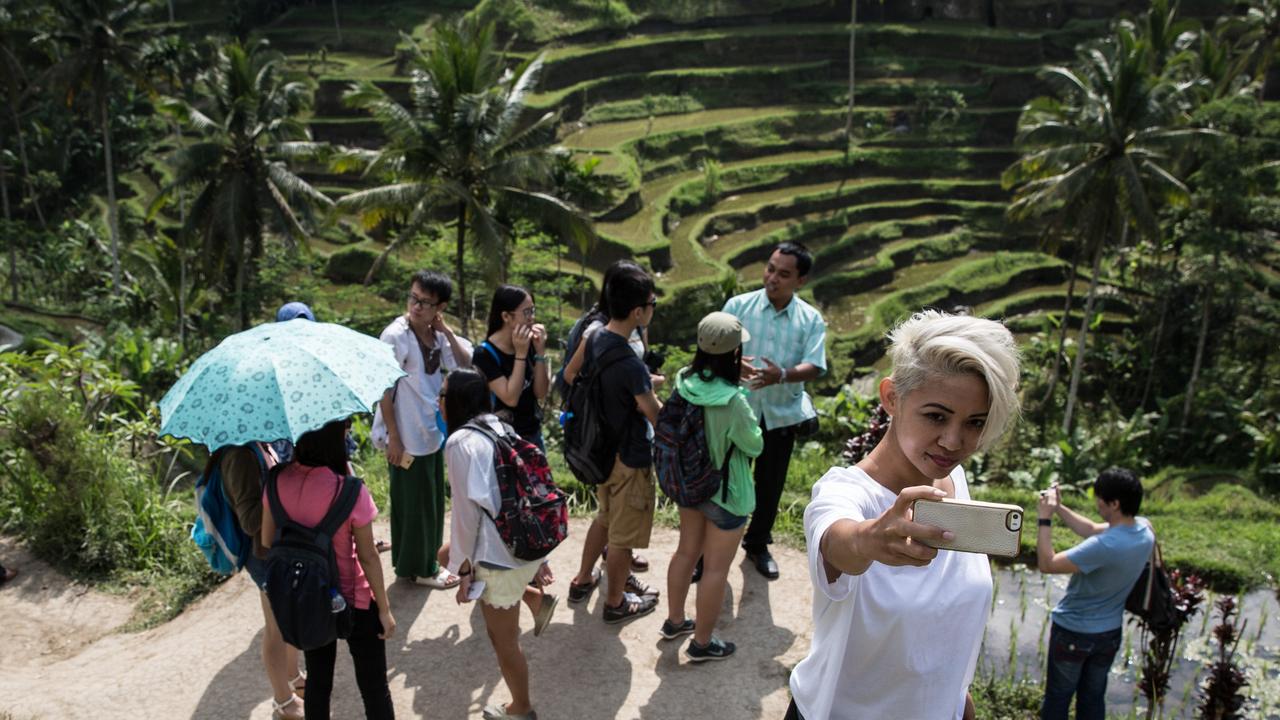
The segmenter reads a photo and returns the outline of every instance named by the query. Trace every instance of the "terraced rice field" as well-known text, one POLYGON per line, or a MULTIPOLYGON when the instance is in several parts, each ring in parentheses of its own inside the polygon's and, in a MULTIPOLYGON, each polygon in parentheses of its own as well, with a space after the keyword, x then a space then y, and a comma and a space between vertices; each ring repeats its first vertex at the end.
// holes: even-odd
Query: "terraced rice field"
MULTIPOLYGON (((1019 330, 1038 327, 1046 316, 1060 314, 1067 285, 1067 263, 1039 252, 1036 239, 1009 228, 1002 216, 1009 197, 999 184, 1000 173, 1015 157, 1011 144, 1020 106, 1043 89, 1035 75, 1038 66, 1065 58, 1089 26, 1074 25, 1063 31, 1025 32, 938 21, 910 24, 866 24, 859 26, 853 142, 845 142, 849 30, 843 23, 787 22, 744 25, 722 16, 697 28, 669 24, 609 40, 563 38, 546 47, 544 78, 530 102, 534 111, 556 109, 563 119, 560 142, 581 157, 600 158, 598 170, 616 189, 610 206, 595 209, 600 243, 580 261, 595 279, 608 263, 621 256, 635 256, 654 268, 666 309, 650 332, 659 341, 687 343, 700 315, 722 304, 727 287, 757 288, 768 250, 780 240, 803 240, 818 260, 804 294, 822 310, 830 325, 834 379, 841 381, 879 360, 884 329, 903 315, 924 306, 964 306, 981 315, 1011 319, 1019 330)), ((396 75, 394 57, 375 48, 374 35, 345 30, 358 40, 327 57, 312 127, 319 139, 366 145, 377 143, 376 125, 341 105, 340 93, 352 79, 370 79, 403 98, 408 78, 396 75)), ((338 194, 359 186, 357 178, 319 176, 327 191, 338 194)), ((1127 307, 1107 305, 1108 324, 1124 323, 1127 307)), ((294 59, 300 67, 315 55, 298 53, 294 59)), ((422 34, 426 18, 406 32, 422 34)), ((583 268, 569 261, 563 271, 577 273, 583 268)), ((304 23, 279 27, 285 36, 304 23)))

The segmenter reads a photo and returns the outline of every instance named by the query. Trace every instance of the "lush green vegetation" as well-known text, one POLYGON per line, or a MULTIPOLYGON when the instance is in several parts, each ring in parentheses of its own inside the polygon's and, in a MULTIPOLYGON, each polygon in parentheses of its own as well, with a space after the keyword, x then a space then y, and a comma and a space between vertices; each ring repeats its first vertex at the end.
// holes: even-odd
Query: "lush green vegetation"
MULTIPOLYGON (((809 491, 870 414, 867 379, 883 371, 883 331, 920 306, 960 307, 1008 322, 1025 345, 1024 420, 1008 442, 972 462, 978 497, 1030 505, 1037 489, 1059 480, 1072 506, 1089 508, 1085 487, 1099 469, 1115 463, 1142 470, 1169 561, 1228 591, 1272 583, 1280 570, 1275 494, 1280 488, 1280 254, 1277 250, 1280 108, 1261 99, 1276 39, 1274 1, 1217 21, 1213 3, 1189 24, 1162 3, 1130 20, 1009 29, 948 22, 858 24, 855 85, 849 82, 847 10, 794 0, 690 2, 568 0, 341 4, 338 24, 324 3, 177 2, 172 25, 162 6, 113 0, 15 1, 0 9, 0 85, 10 113, 0 113, 0 178, 6 266, 0 322, 28 336, 23 353, 2 356, 0 522, 43 556, 84 577, 148 589, 138 624, 164 619, 214 582, 186 538, 189 482, 203 451, 156 440, 154 403, 189 360, 241 325, 265 320, 283 300, 307 301, 320 317, 376 334, 402 307, 405 276, 415 267, 450 268, 464 291, 451 311, 474 323, 499 278, 533 287, 553 337, 561 337, 613 259, 634 255, 658 274, 663 308, 650 334, 668 350, 668 375, 684 362, 695 321, 734 292, 756 287, 767 249, 781 239, 802 239, 819 259, 805 294, 827 315, 832 372, 817 386, 824 433, 794 457, 777 529, 797 544, 809 491), (96 45, 72 19, 92 14, 114 29, 115 44, 96 45), (83 344, 75 352, 41 346, 36 337, 83 344), (594 217, 594 244, 579 220, 594 217)), ((1025 717, 1037 690, 996 678, 974 692, 983 716, 1025 717)), ((382 502, 385 466, 366 443, 357 462, 382 502)))

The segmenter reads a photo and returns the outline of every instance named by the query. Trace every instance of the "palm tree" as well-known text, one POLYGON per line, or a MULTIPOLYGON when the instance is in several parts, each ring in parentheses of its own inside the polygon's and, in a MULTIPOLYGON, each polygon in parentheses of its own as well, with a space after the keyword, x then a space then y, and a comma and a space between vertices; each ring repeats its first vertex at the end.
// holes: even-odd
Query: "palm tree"
POLYGON ((402 221, 394 239, 369 271, 368 283, 397 244, 419 232, 439 211, 448 212, 456 221, 455 269, 464 335, 469 328, 463 260, 469 229, 491 268, 505 274, 509 228, 502 220, 506 212, 525 216, 553 226, 585 253, 594 236, 588 217, 552 191, 555 151, 549 147, 558 117, 549 112, 531 122, 522 122, 527 94, 533 89, 543 63, 540 56, 508 69, 494 41, 494 26, 464 22, 437 27, 427 48, 413 44, 412 110, 399 104, 370 82, 353 84, 344 97, 349 105, 369 111, 379 123, 388 142, 379 151, 349 151, 337 165, 340 170, 358 167, 386 184, 347 195, 338 201, 340 209, 360 214, 368 226, 392 219, 402 221))
POLYGON ((251 266, 262 253, 267 230, 280 230, 290 242, 308 237, 305 223, 315 207, 332 207, 332 202, 289 169, 292 162, 323 162, 327 146, 310 141, 310 133, 298 116, 311 104, 311 89, 304 83, 283 78, 283 56, 269 50, 264 40, 247 49, 236 42, 218 49, 212 66, 199 80, 198 103, 170 98, 161 107, 175 117, 200 139, 179 149, 174 158, 175 180, 159 194, 150 211, 153 215, 182 189, 194 189, 195 197, 188 209, 184 231, 202 238, 206 276, 231 264, 234 268, 234 287, 239 325, 246 326, 249 319, 246 295, 251 266))
POLYGON ((1016 190, 1007 214, 1014 220, 1043 218, 1074 234, 1090 264, 1090 280, 1062 425, 1064 434, 1070 431, 1104 256, 1109 246, 1124 246, 1131 228, 1141 237, 1155 239, 1161 234, 1156 212, 1160 202, 1185 199, 1187 192, 1184 183, 1169 169, 1169 152, 1203 130, 1181 127, 1185 119, 1176 84, 1150 73, 1152 47, 1125 25, 1118 25, 1110 39, 1078 48, 1075 67, 1054 66, 1043 71, 1044 77, 1062 88, 1056 97, 1036 98, 1023 109, 1016 141, 1024 155, 1004 172, 1003 184, 1016 190))
POLYGON ((60 28, 46 35, 56 43, 62 56, 52 70, 59 86, 66 88, 66 99, 70 105, 82 91, 91 98, 102 137, 107 187, 108 223, 111 241, 112 269, 112 293, 118 293, 121 280, 119 227, 109 106, 112 81, 121 76, 130 76, 136 67, 141 34, 140 20, 148 4, 141 0, 56 0, 52 3, 60 28))

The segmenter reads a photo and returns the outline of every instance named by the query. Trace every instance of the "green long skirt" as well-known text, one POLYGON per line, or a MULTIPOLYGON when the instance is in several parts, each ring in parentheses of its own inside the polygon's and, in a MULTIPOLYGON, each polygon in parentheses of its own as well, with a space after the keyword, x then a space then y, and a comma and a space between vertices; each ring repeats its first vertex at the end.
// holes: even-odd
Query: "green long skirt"
POLYGON ((433 577, 438 571, 437 553, 442 544, 445 506, 445 485, 443 449, 427 456, 416 456, 408 470, 389 464, 390 486, 389 490, 392 564, 396 575, 402 577, 433 577))

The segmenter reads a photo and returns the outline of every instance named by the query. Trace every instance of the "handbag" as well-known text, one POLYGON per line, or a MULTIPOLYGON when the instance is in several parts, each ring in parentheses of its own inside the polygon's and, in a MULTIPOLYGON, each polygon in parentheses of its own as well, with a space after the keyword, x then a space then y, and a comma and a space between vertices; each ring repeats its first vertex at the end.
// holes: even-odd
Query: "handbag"
POLYGON ((1158 541, 1153 544, 1152 553, 1142 572, 1127 596, 1124 609, 1137 617, 1150 629, 1158 632, 1172 629, 1177 625, 1178 615, 1171 583, 1164 563, 1160 546, 1158 541))

